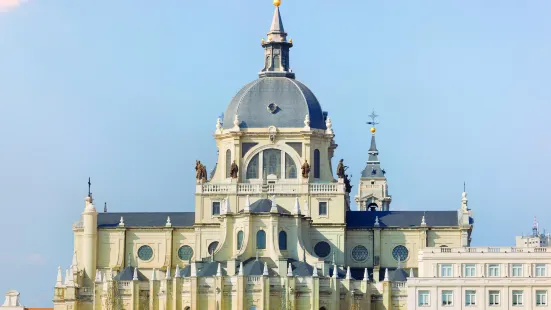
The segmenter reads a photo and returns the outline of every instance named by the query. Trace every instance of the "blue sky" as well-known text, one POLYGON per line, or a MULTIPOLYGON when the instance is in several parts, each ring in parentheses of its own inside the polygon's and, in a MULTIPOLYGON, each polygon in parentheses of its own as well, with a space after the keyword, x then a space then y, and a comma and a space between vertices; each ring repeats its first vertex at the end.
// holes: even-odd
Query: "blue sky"
MULTIPOLYGON (((4 236, 0 255, 1 293, 13 288, 22 292, 22 302, 28 306, 50 306, 58 265, 66 268, 71 262, 73 237, 71 227, 83 210, 89 175, 98 208, 106 201, 110 211, 193 211, 195 159, 204 160, 209 171, 215 163, 216 150, 212 135, 217 119, 238 89, 255 78, 263 63, 260 41, 269 28, 273 11, 271 0, 199 1, 111 1, 29 0, 17 6, 18 0, 0 0, 0 183, 0 234, 4 236)), ((294 43, 290 63, 299 80, 310 86, 332 119, 338 146, 335 159, 345 158, 355 186, 366 159, 369 140, 367 116, 374 108, 380 116, 377 142, 383 167, 387 170, 393 210, 451 210, 459 208, 463 182, 467 182, 469 202, 475 217, 473 245, 513 245, 515 235, 529 232, 535 214, 540 220, 540 227, 551 227, 549 198, 551 111, 551 25, 549 1, 346 1, 347 5, 326 1, 283 1, 281 9, 285 27, 294 43)))

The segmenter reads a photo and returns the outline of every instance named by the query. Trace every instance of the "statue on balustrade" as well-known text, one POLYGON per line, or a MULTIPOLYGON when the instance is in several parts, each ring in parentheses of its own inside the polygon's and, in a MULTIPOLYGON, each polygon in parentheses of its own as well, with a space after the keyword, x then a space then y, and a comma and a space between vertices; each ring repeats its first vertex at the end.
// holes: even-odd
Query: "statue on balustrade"
POLYGON ((301 168, 302 170, 302 174, 303 178, 308 178, 310 170, 310 166, 307 161, 306 159, 305 161, 301 168))
POLYGON ((346 193, 350 193, 352 189, 353 186, 350 183, 350 181, 347 174, 344 177, 344 181, 345 189, 346 193))
POLYGON ((338 177, 344 179, 345 177, 345 167, 343 163, 343 159, 340 159, 339 163, 338 164, 336 172, 338 177))
POLYGON ((207 180, 207 176, 206 167, 198 160, 196 160, 196 164, 195 168, 196 172, 196 179, 199 180, 205 181, 207 180))
POLYGON ((230 170, 231 179, 232 178, 234 179, 238 178, 238 170, 239 172, 238 165, 235 163, 235 159, 231 165, 230 170))

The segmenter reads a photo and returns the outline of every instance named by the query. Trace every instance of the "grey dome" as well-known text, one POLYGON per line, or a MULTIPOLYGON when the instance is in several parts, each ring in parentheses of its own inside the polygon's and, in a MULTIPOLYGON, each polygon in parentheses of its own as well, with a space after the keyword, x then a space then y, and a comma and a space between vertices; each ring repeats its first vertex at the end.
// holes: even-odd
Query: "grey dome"
POLYGON ((317 99, 310 89, 303 84, 293 79, 285 77, 262 77, 244 86, 231 101, 224 115, 223 126, 224 129, 231 129, 234 125, 235 115, 238 115, 239 123, 240 128, 265 128, 271 126, 286 128, 303 128, 306 114, 310 116, 310 127, 317 129, 326 129, 325 119, 320 105, 317 99), (271 103, 272 110, 269 109, 271 103))

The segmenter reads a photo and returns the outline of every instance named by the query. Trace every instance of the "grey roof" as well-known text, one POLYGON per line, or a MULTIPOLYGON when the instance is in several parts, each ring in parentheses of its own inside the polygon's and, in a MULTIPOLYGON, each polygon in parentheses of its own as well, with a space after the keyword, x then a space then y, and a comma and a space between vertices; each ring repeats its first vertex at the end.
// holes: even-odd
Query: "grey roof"
MULTIPOLYGON (((305 262, 301 261, 296 261, 292 263, 291 262, 293 274, 295 276, 300 276, 304 277, 313 275, 313 269, 314 267, 305 262)), ((318 270, 318 274, 321 275, 321 271, 318 270)))
POLYGON ((98 227, 118 227, 121 217, 123 217, 125 227, 157 227, 166 226, 167 218, 170 217, 172 226, 177 227, 190 227, 194 225, 195 217, 195 212, 137 212, 127 213, 115 213, 107 212, 105 213, 98 213, 98 221, 97 223, 98 227))
POLYGON ((395 282, 402 282, 407 281, 407 279, 409 276, 406 271, 401 268, 399 268, 390 273, 389 278, 390 281, 395 282))
POLYGON ((317 129, 326 129, 325 119, 320 105, 317 99, 310 89, 300 82, 290 78, 284 77, 262 77, 244 86, 231 101, 228 106, 224 115, 223 129, 232 129, 235 115, 238 115, 239 123, 240 128, 266 128, 270 126, 274 126, 282 128, 300 128, 304 127, 305 116, 308 114, 310 118, 310 127, 317 129), (267 107, 272 103, 278 106, 273 114, 267 107))
MULTIPOLYGON (((126 267, 119 273, 114 277, 114 280, 121 281, 133 281, 134 267, 126 267)), ((141 273, 139 269, 138 270, 137 274, 139 282, 140 281, 148 281, 148 279, 141 273)))
POLYGON ((267 34, 283 34, 285 33, 279 9, 276 5, 275 9, 272 22, 270 29, 270 32, 267 34))
POLYGON ((385 177, 380 166, 380 162, 378 158, 378 152, 375 139, 375 134, 372 134, 371 142, 370 147, 368 153, 368 160, 366 166, 362 172, 361 178, 383 178, 385 177))
POLYGON ((347 211, 346 217, 347 227, 350 228, 369 228, 374 227, 376 216, 379 218, 379 227, 415 227, 420 226, 423 216, 425 216, 425 221, 428 227, 445 226, 443 227, 458 226, 458 215, 457 211, 347 211))
POLYGON ((191 275, 191 265, 189 264, 187 265, 181 269, 180 270, 180 277, 190 277, 191 275))
MULTIPOLYGON (((271 209, 272 201, 269 199, 259 199, 250 205, 250 212, 253 213, 269 213, 271 209)), ((276 204, 277 209, 279 214, 290 214, 290 212, 283 208, 279 205, 276 204)), ((238 212, 242 213, 245 211, 241 210, 238 212)))
POLYGON ((207 262, 200 264, 198 264, 197 272, 197 276, 202 277, 208 277, 215 276, 217 273, 219 263, 221 266, 221 272, 222 276, 227 276, 226 268, 225 267, 225 263, 221 262, 211 261, 212 262, 207 262))

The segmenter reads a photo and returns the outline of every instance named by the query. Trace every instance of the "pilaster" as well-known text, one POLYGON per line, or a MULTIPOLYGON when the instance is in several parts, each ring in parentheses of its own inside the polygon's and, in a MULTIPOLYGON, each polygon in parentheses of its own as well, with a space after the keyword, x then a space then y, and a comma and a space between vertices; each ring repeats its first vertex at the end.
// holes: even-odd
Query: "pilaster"
POLYGON ((246 290, 245 283, 245 279, 243 275, 238 275, 237 278, 237 287, 236 291, 237 295, 237 305, 236 310, 245 310, 245 288, 246 290))
POLYGON ((383 284, 383 293, 382 291, 383 299, 383 308, 386 310, 392 310, 392 293, 391 282, 389 281, 385 281, 381 284, 383 284))

